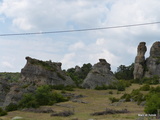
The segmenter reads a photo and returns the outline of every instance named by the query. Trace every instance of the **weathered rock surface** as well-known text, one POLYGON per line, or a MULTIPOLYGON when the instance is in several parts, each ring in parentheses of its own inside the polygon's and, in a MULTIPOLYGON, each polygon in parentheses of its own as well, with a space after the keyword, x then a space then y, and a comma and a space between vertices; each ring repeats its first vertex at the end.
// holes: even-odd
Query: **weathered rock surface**
POLYGON ((46 62, 35 59, 28 57, 26 57, 27 63, 23 69, 21 71, 21 76, 18 82, 10 86, 8 91, 6 91, 6 83, 0 83, 0 100, 3 102, 0 102, 0 105, 6 106, 10 104, 10 103, 14 103, 16 104, 21 100, 23 95, 26 93, 32 93, 36 91, 37 86, 44 85, 58 85, 62 84, 66 86, 67 85, 74 85, 74 83, 72 79, 64 73, 61 69, 61 63, 57 63, 49 61, 46 61, 46 62))
POLYGON ((0 80, 0 106, 3 106, 3 104, 5 100, 5 98, 7 94, 10 90, 11 85, 5 80, 1 79, 0 80))
POLYGON ((150 50, 150 55, 146 60, 146 68, 147 68, 145 72, 145 77, 151 77, 155 75, 159 75, 160 77, 160 42, 155 42, 152 46, 150 50))
POLYGON ((105 61, 107 60, 103 59, 99 59, 99 62, 93 66, 92 70, 89 72, 82 85, 84 88, 88 88, 93 89, 97 86, 108 85, 117 80, 116 79, 115 77, 114 77, 112 72, 111 71, 110 64, 105 61))
POLYGON ((134 76, 134 79, 141 79, 143 77, 144 73, 144 69, 145 59, 145 55, 144 57, 146 50, 147 52, 147 49, 145 45, 146 43, 145 42, 141 42, 138 46, 137 51, 137 55, 135 59, 134 70, 134 74, 133 72, 134 76))
POLYGON ((134 79, 140 79, 144 77, 154 77, 152 76, 156 75, 160 76, 160 42, 158 41, 159 42, 155 42, 152 46, 150 50, 150 55, 146 60, 144 56, 144 55, 147 49, 146 50, 145 42, 141 42, 138 47, 137 51, 137 55, 135 59, 134 70, 133 75, 134 73, 134 79))
POLYGON ((19 84, 16 84, 10 88, 10 90, 6 95, 4 101, 3 106, 6 106, 10 104, 11 103, 17 104, 22 98, 22 96, 26 93, 31 93, 35 92, 36 88, 37 87, 32 85, 28 86, 27 86, 19 84))
POLYGON ((49 61, 42 61, 28 57, 26 57, 27 63, 23 69, 21 71, 21 81, 23 81, 23 83, 31 84, 42 85, 46 84, 51 85, 61 85, 59 84, 68 85, 74 85, 74 83, 72 79, 68 76, 61 70, 61 65, 63 64, 49 61))

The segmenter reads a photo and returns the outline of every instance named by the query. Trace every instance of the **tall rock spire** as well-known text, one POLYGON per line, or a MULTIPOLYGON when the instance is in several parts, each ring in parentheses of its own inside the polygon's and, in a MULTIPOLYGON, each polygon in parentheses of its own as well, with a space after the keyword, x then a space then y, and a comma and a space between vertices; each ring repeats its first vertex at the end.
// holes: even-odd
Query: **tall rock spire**
POLYGON ((147 52, 146 43, 144 42, 140 42, 140 44, 138 46, 137 51, 137 55, 135 59, 134 69, 133 76, 134 74, 134 79, 141 79, 143 77, 144 73, 145 58, 145 55, 144 57, 146 50, 147 52))

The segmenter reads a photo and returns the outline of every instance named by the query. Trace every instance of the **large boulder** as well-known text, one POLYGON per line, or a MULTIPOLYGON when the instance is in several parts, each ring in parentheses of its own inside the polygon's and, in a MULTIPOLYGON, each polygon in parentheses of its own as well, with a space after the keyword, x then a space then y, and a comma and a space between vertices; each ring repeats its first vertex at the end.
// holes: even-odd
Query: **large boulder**
POLYGON ((21 71, 21 81, 23 81, 23 83, 31 84, 42 85, 46 84, 51 85, 58 85, 62 84, 66 86, 67 85, 74 85, 74 83, 72 79, 68 76, 61 70, 61 63, 58 63, 50 61, 43 61, 35 59, 28 57, 26 57, 27 63, 25 66, 21 71))
POLYGON ((143 77, 144 73, 145 58, 145 55, 144 57, 146 50, 147 52, 147 49, 145 45, 146 43, 145 42, 141 42, 138 46, 137 51, 137 55, 135 59, 134 68, 134 73, 133 71, 134 77, 134 79, 141 79, 143 77))
POLYGON ((108 63, 107 62, 105 59, 99 59, 99 62, 93 66, 92 70, 89 72, 82 85, 82 87, 86 88, 93 89, 97 86, 109 85, 110 84, 114 82, 115 80, 116 82, 116 79, 111 71, 110 64, 108 63))

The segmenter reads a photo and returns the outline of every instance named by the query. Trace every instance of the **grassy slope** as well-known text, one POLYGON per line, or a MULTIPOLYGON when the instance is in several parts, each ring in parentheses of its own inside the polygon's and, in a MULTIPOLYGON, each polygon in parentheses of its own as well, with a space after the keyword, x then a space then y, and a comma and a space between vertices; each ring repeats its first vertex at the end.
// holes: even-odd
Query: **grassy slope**
POLYGON ((52 109, 57 111, 68 110, 73 110, 72 106, 73 108, 74 106, 75 115, 68 117, 50 117, 50 114, 43 113, 39 113, 23 112, 17 111, 8 113, 8 115, 4 117, 0 117, 4 120, 9 120, 15 116, 20 116, 25 118, 25 120, 71 120, 74 118, 78 118, 78 120, 87 120, 93 118, 91 119, 102 120, 125 120, 136 119, 138 114, 143 114, 143 107, 139 106, 135 103, 131 102, 120 103, 120 104, 116 106, 116 104, 111 105, 111 103, 108 98, 112 96, 112 97, 116 97, 118 98, 124 94, 125 93, 129 93, 134 89, 136 89, 140 87, 141 86, 137 84, 133 84, 132 86, 126 89, 127 90, 119 93, 121 94, 117 94, 117 90, 99 90, 101 91, 96 90, 74 89, 76 90, 71 93, 74 93, 78 95, 81 94, 86 96, 88 96, 80 99, 84 101, 89 103, 87 104, 79 103, 70 101, 62 103, 57 103, 63 105, 67 105, 71 107, 72 108, 68 108, 59 106, 51 106, 52 109), (117 110, 126 109, 131 112, 130 113, 124 114, 106 115, 100 116, 91 116, 90 113, 101 111, 103 111, 106 109, 105 108, 115 109, 117 110), (113 94, 108 94, 109 91, 113 91, 113 94))

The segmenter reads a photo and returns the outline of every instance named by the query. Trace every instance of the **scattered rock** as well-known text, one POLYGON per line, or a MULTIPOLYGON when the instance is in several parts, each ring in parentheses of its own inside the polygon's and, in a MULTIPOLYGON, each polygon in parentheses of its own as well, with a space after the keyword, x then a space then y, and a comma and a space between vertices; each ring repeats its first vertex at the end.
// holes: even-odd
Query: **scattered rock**
POLYGON ((37 108, 39 109, 31 108, 27 108, 22 110, 23 111, 29 112, 40 113, 54 113, 56 111, 54 111, 50 108, 37 108))
POLYGON ((84 80, 84 81, 82 85, 82 87, 86 88, 93 89, 97 86, 108 85, 116 81, 116 79, 113 74, 110 70, 111 70, 110 65, 105 59, 99 59, 99 62, 93 66, 92 70, 89 72, 87 76, 84 80))
POLYGON ((57 113, 52 113, 51 116, 58 116, 67 117, 75 114, 73 112, 68 110, 69 111, 65 111, 57 113))
POLYGON ((75 102, 87 104, 89 102, 81 101, 83 100, 74 99, 70 101, 75 102))
POLYGON ((16 116, 11 119, 12 120, 23 120, 25 118, 18 116, 16 116))
POLYGON ((105 111, 92 113, 91 115, 95 116, 100 115, 114 114, 123 113, 128 113, 130 112, 126 109, 120 110, 116 110, 108 109, 108 107, 105 111))

